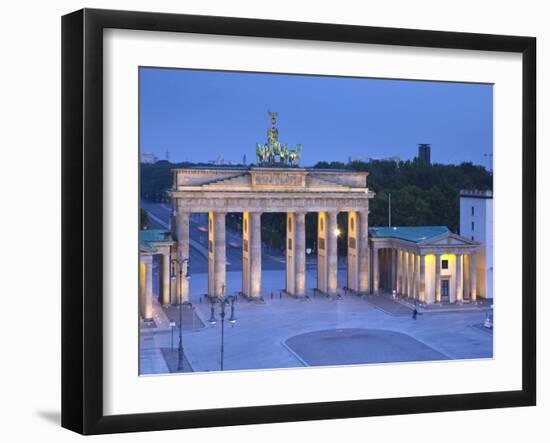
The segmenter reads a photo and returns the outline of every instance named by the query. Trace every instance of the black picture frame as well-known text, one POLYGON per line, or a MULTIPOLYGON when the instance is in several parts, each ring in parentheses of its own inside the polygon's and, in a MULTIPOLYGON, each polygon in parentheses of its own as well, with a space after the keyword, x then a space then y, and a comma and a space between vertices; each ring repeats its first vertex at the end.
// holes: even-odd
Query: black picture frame
POLYGON ((310 420, 524 406, 535 405, 536 401, 536 77, 536 38, 526 37, 431 31, 205 16, 83 9, 62 17, 62 426, 83 434, 93 434, 310 420), (308 40, 509 52, 522 54, 523 73, 522 122, 522 193, 523 197, 522 218, 523 285, 522 302, 522 389, 515 391, 478 393, 266 406, 105 416, 103 412, 103 343, 102 332, 103 200, 103 129, 102 118, 103 30, 109 28, 308 40))

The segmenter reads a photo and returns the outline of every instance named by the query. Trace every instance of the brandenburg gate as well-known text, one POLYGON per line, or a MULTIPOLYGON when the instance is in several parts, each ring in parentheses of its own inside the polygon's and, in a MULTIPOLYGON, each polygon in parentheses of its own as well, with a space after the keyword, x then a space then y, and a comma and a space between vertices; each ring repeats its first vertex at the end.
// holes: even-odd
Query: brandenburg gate
MULTIPOLYGON (((177 169, 173 171, 173 187, 170 193, 173 200, 176 228, 177 253, 179 258, 189 258, 189 217, 192 212, 208 212, 208 293, 212 296, 222 297, 226 283, 226 222, 226 214, 232 212, 242 212, 243 294, 252 299, 261 298, 261 214, 268 212, 286 212, 286 291, 290 294, 299 297, 306 295, 306 271, 305 216, 307 212, 318 212, 318 274, 317 289, 328 294, 337 294, 337 214, 344 211, 349 213, 348 284, 349 289, 367 293, 369 286, 369 260, 368 225, 369 201, 374 195, 367 186, 367 172, 313 170, 295 167, 282 168, 278 167, 212 168, 177 169)), ((181 282, 176 286, 182 288, 184 297, 188 295, 187 282, 181 282)))

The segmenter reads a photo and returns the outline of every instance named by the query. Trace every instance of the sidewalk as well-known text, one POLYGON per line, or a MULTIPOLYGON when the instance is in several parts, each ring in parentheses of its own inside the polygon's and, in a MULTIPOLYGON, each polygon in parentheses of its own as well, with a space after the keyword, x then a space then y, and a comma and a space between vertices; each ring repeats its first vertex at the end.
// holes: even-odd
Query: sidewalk
MULTIPOLYGON (((182 329, 185 330, 197 330, 205 327, 204 323, 197 313, 195 306, 188 304, 181 305, 182 313, 181 311, 182 329)), ((171 305, 163 308, 158 307, 167 318, 168 322, 165 328, 170 329, 169 321, 173 321, 176 323, 176 327, 179 327, 180 315, 180 305, 171 305)))
MULTIPOLYGON (((485 311, 492 308, 493 300, 478 300, 475 302, 466 301, 461 303, 437 303, 428 305, 418 302, 416 304, 416 308, 419 313, 451 312, 476 311, 485 311)), ((415 307, 415 301, 409 298, 398 296, 394 297, 388 293, 384 293, 376 298, 382 298, 393 303, 399 304, 410 309, 412 311, 415 307)))

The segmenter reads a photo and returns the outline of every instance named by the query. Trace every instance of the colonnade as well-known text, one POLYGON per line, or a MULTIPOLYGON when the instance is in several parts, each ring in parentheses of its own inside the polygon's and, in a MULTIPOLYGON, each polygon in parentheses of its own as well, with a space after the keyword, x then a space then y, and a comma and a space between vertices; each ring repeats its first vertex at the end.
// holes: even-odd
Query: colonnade
MULTIPOLYGON (((286 271, 285 292, 300 298, 306 295, 306 252, 305 211, 294 211, 286 213, 286 271)), ((347 286, 351 290, 363 293, 369 292, 369 255, 368 232, 368 211, 350 211, 348 215, 348 273, 347 286)), ((330 295, 336 295, 338 287, 338 265, 337 242, 338 235, 337 218, 338 211, 320 211, 318 215, 318 230, 317 247, 318 265, 317 290, 330 295)), ((243 262, 242 279, 242 294, 249 298, 258 300, 262 295, 261 269, 262 271, 261 212, 245 212, 243 214, 242 232, 243 236, 242 245, 243 262)), ((224 297, 226 290, 226 212, 212 211, 208 213, 208 294, 217 297, 224 297)), ((176 216, 177 257, 184 259, 189 257, 189 212, 178 210, 176 216)), ((180 283, 177 271, 177 297, 182 294, 184 300, 188 300, 189 289, 187 279, 180 283)))
POLYGON ((442 279, 447 279, 454 287, 447 286, 448 290, 448 299, 449 303, 460 302, 466 299, 474 301, 477 299, 477 289, 476 252, 458 253, 454 254, 424 251, 420 252, 402 248, 379 248, 375 246, 373 250, 373 291, 376 295, 382 290, 396 293, 428 304, 442 301, 442 279), (446 259, 448 267, 451 257, 454 261, 454 270, 447 268, 444 275, 442 271, 442 263, 446 259), (427 272, 427 262, 430 262, 430 272, 427 272), (384 266, 379 265, 382 261, 384 266))
POLYGON ((159 250, 157 254, 140 254, 139 281, 139 298, 140 314, 145 321, 151 321, 153 318, 153 265, 155 256, 159 257, 160 272, 159 275, 159 302, 163 305, 167 305, 171 303, 176 303, 174 299, 175 289, 171 290, 170 279, 170 270, 171 252, 169 247, 164 247, 159 250))

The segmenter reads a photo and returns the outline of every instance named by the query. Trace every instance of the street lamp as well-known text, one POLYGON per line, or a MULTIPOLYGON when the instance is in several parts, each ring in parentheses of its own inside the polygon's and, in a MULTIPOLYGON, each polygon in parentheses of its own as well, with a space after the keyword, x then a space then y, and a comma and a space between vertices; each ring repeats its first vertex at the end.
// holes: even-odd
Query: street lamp
MULTIPOLYGON (((176 372, 183 372, 183 363, 184 355, 183 351, 182 328, 182 316, 183 294, 182 279, 186 278, 188 281, 190 277, 189 272, 189 259, 180 257, 172 260, 172 264, 179 264, 178 268, 180 280, 180 284, 179 293, 180 293, 178 306, 179 312, 179 333, 178 356, 178 362, 176 372), (183 264, 187 264, 186 269, 186 273, 183 277, 183 264)), ((176 276, 175 272, 172 272, 171 279, 176 281, 176 276)))
POLYGON ((226 306, 230 306, 230 316, 228 320, 231 324, 235 324, 237 320, 235 313, 235 307, 234 305, 237 298, 237 295, 224 296, 225 288, 223 286, 222 293, 221 297, 210 296, 211 308, 211 315, 209 321, 210 325, 215 325, 217 322, 215 314, 215 306, 218 302, 220 305, 221 331, 220 363, 220 370, 223 371, 224 369, 224 332, 225 312, 226 306))

